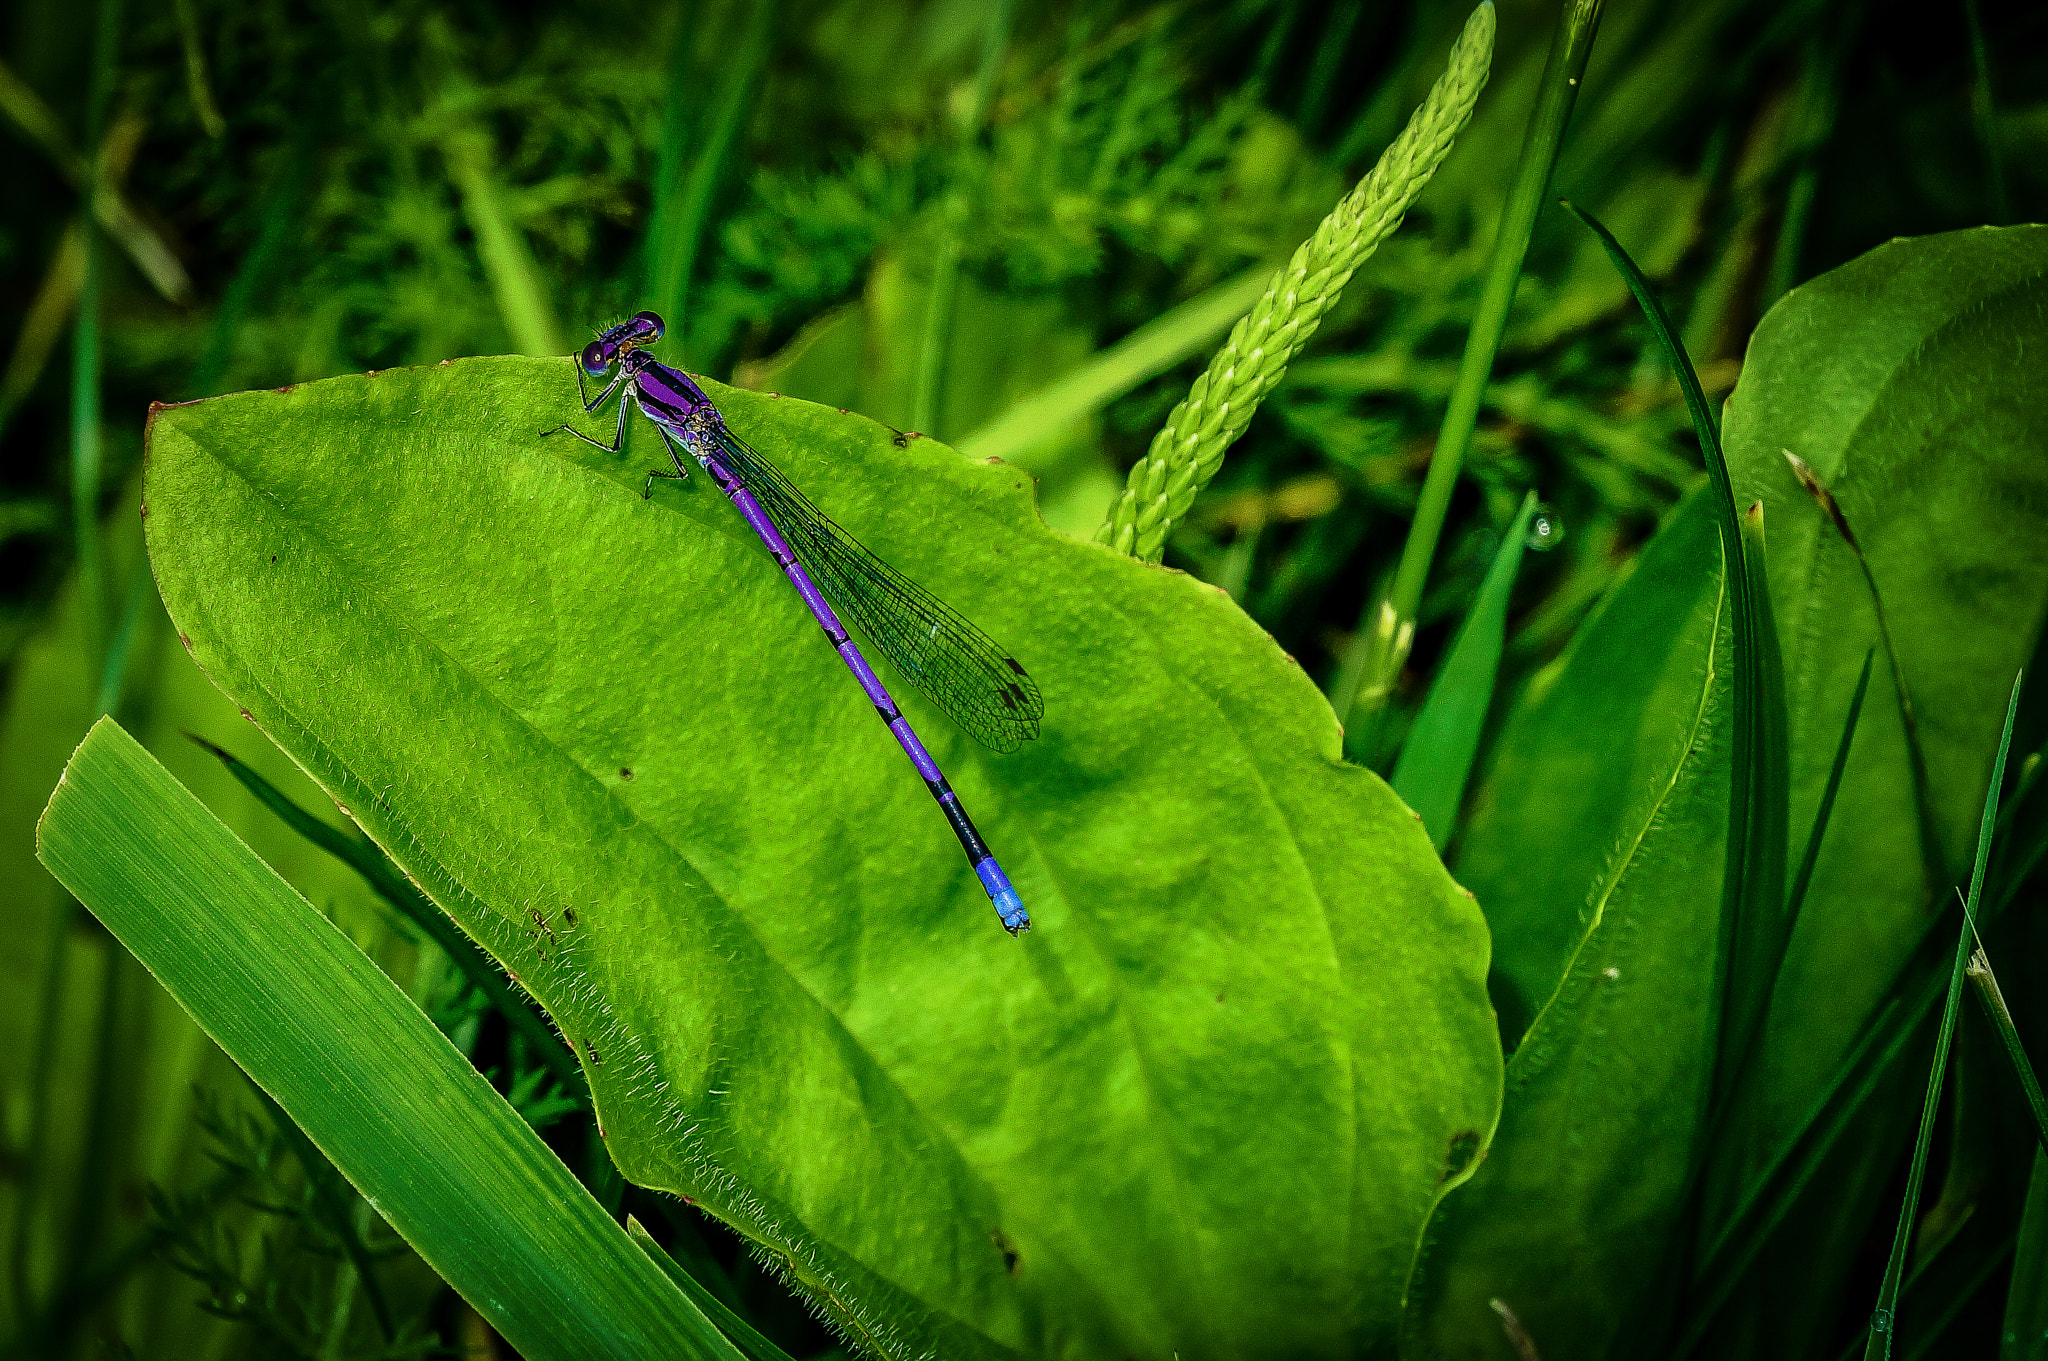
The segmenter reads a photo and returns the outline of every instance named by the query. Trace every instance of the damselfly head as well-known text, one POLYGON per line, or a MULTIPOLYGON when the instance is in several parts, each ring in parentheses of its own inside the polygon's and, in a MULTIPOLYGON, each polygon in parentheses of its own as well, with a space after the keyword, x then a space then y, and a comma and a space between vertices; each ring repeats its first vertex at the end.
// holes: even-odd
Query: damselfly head
POLYGON ((659 315, 650 311, 638 312, 626 325, 634 329, 633 344, 651 344, 661 339, 665 330, 664 322, 659 315))
POLYGON ((600 377, 630 351, 652 345, 662 337, 665 327, 659 315, 649 311, 643 311, 624 321, 606 328, 595 340, 582 351, 579 361, 585 373, 593 377, 600 377))

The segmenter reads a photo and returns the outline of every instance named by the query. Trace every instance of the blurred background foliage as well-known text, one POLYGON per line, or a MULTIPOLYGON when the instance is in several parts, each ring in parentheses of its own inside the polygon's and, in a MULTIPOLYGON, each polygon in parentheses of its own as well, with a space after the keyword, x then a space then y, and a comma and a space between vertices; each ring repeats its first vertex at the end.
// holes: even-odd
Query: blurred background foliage
MULTIPOLYGON (((110 708, 283 872, 373 950, 616 1204, 582 1107, 352 873, 284 828, 216 761, 177 736, 189 728, 229 747, 308 808, 319 795, 190 668, 150 593, 134 508, 147 404, 475 353, 567 353, 594 323, 646 306, 671 318, 664 357, 736 382, 841 406, 1027 467, 1054 526, 1084 537, 1240 306, 1218 306, 1283 259, 1385 146, 1426 91, 1466 13, 1461 4, 1277 0, 704 0, 629 6, 189 0, 154 6, 21 0, 0 22, 0 658, 9 679, 0 746, 0 868, 12 938, 0 966, 3 1336, 23 1355, 385 1356, 489 1340, 402 1248, 372 1308, 355 1267, 375 1217, 344 1204, 205 1041, 32 860, 32 821, 96 708, 110 708), (1019 433, 1002 416, 1148 324, 1175 359, 1019 433), (82 468, 105 543, 81 562, 72 487, 82 468)), ((1663 289, 1711 395, 1732 388, 1752 325, 1788 289, 1894 236, 2037 219, 2048 196, 2048 9, 2008 0, 1930 8, 1891 0, 1618 0, 1608 10, 1554 188, 1601 215, 1663 289)), ((1396 557, 1439 421, 1548 42, 1551 4, 1504 0, 1493 77, 1475 120, 1400 232, 1368 263, 1168 545, 1167 562, 1222 586, 1326 685, 1396 557)), ((1677 388, 1598 244, 1555 212, 1542 217, 1393 715, 1375 740, 1395 742, 1526 491, 1541 495, 1540 542, 1516 589, 1503 695, 1555 654, 1701 469, 1677 388)), ((833 1344, 717 1227, 652 1201, 638 1208, 680 1256, 796 1356, 833 1344)))

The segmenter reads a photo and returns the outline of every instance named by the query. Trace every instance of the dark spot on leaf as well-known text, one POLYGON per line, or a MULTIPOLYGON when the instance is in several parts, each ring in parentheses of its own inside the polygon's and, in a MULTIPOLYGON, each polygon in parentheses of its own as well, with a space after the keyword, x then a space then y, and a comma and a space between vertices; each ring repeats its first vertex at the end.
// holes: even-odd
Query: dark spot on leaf
POLYGON ((999 1228, 992 1228, 990 1232, 991 1241, 1002 1255, 1006 1272, 1014 1276, 1020 1274, 1020 1255, 1015 1247, 999 1228))
POLYGON ((635 777, 634 772, 631 768, 623 767, 619 771, 619 778, 623 781, 632 781, 635 777))
POLYGON ((1448 1181, 1462 1175, 1471 1165, 1478 1155, 1481 1144, 1481 1136, 1477 1131, 1465 1130, 1453 1135, 1449 1143, 1444 1171, 1439 1182, 1448 1181))
POLYGON ((277 555, 270 555, 270 562, 275 563, 277 560, 277 555))
POLYGON ((593 1066, 601 1066, 602 1060, 594 1046, 589 1040, 585 1039, 582 1043, 585 1051, 593 1066))
POLYGON ((899 431, 894 436, 892 442, 896 447, 901 448, 907 445, 909 436, 904 433, 899 431))
POLYGON ((1219 990, 1216 994, 1215 999, 1216 1003, 1220 1005, 1224 1003, 1226 995, 1225 991, 1219 990))
POLYGON ((573 929, 578 925, 577 915, 573 907, 565 907, 562 914, 563 920, 566 926, 573 929))

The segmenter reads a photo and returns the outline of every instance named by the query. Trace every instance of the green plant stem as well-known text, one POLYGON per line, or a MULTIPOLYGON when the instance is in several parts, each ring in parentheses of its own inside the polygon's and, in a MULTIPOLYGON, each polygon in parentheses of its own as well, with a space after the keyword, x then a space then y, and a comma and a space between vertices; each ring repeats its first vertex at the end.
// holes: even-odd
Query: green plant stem
POLYGON ((1362 650, 1356 663, 1347 661, 1346 680, 1331 700, 1347 728, 1375 723, 1408 655, 1426 580, 1477 420, 1480 405, 1505 328, 1522 265, 1558 157, 1601 16, 1603 0, 1567 0, 1561 8, 1514 181, 1502 213, 1479 302, 1425 481, 1389 594, 1368 607, 1353 647, 1362 650))
POLYGON ((1865 1361, 1887 1361, 1896 1331, 1896 1306, 1918 1208, 1947 1063, 1975 934, 1975 922, 1997 819, 2000 792, 2021 690, 2021 679, 2016 676, 1982 811, 1976 853, 1932 1064, 1900 1215, 1865 1345, 1865 1361))
POLYGON ((73 334, 71 398, 72 451, 71 499, 88 683, 97 688, 102 677, 107 640, 105 562, 98 507, 102 470, 100 315, 99 309, 100 274, 97 219, 100 215, 105 176, 104 153, 107 112, 111 100, 120 13, 120 0, 101 0, 97 14, 86 118, 86 145, 92 149, 83 187, 89 209, 80 220, 84 266, 73 334))
POLYGON ((183 307, 194 299, 194 287, 181 262, 160 235, 147 225, 115 187, 98 181, 93 163, 72 146, 59 119, 43 99, 4 63, 0 61, 0 110, 49 157, 58 173, 77 190, 100 226, 122 247, 139 270, 165 299, 183 307))

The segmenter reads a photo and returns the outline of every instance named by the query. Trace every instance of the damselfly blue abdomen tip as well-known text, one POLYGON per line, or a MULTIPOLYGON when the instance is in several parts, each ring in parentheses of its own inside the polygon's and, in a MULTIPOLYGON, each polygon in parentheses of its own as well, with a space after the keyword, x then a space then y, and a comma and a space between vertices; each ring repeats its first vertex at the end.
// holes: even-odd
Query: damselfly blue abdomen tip
POLYGON ((1030 919, 1020 897, 1014 889, 1006 889, 992 899, 1002 925, 1014 936, 1029 930, 1031 925, 1030 919))

